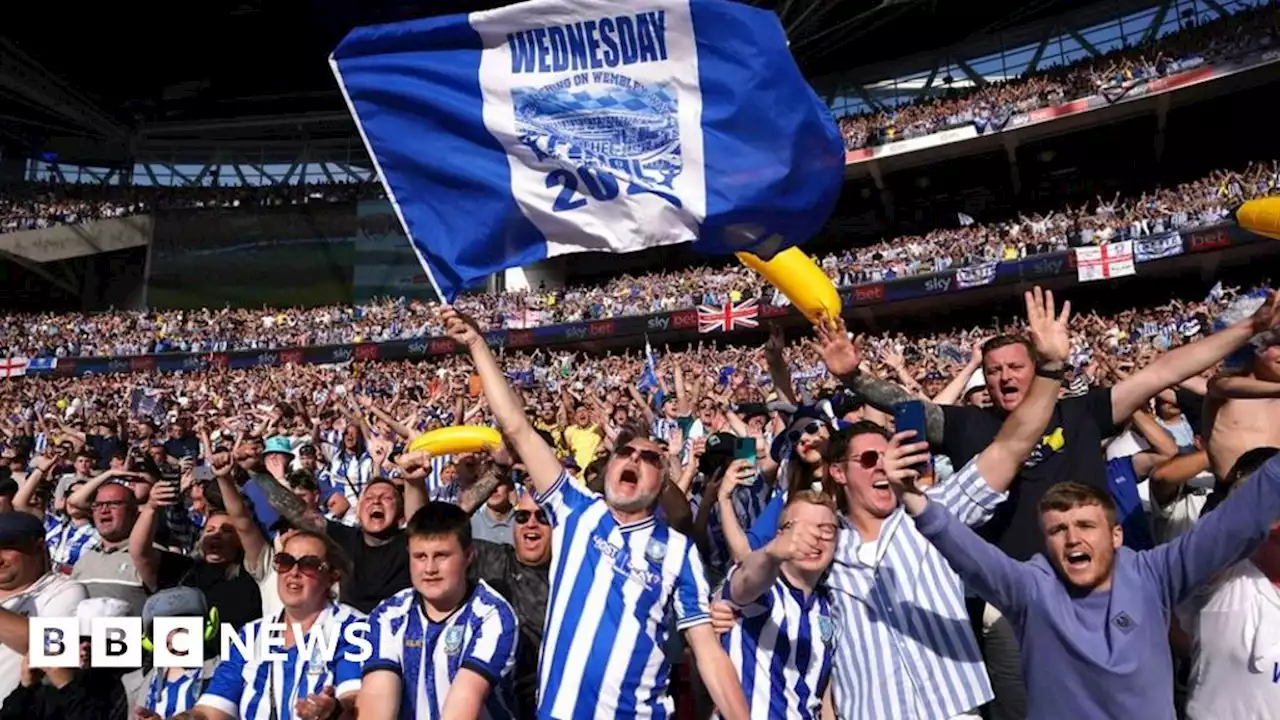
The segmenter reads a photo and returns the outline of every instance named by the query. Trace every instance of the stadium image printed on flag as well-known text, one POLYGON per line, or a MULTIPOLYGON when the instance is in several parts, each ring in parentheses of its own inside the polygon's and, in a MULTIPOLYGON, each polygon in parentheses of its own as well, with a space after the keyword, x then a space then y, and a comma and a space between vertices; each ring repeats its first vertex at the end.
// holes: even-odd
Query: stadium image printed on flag
POLYGON ((241 0, 182 6, 25 6, 0 28, 0 716, 37 720, 765 719, 1094 718, 1221 720, 1273 717, 1280 704, 1280 536, 1280 298, 1274 291, 1280 223, 1280 139, 1252 118, 1273 104, 1280 77, 1280 9, 1266 0, 991 3, 740 0, 472 0, 289 4, 241 0))

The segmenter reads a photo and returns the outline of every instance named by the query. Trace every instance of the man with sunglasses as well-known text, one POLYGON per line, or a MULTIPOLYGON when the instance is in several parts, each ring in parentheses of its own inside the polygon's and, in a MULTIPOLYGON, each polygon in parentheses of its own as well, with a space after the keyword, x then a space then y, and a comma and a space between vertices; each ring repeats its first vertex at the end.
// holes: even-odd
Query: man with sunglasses
POLYGON ((511 543, 500 543, 473 540, 475 555, 468 575, 474 580, 483 580, 488 583, 512 604, 519 622, 520 640, 517 647, 514 675, 517 719, 535 718, 538 681, 538 660, 542 645, 547 604, 550 591, 551 529, 547 515, 536 503, 531 492, 524 492, 512 512, 511 543))
POLYGON ((670 619, 684 635, 700 674, 722 716, 731 720, 750 716, 737 673, 710 626, 707 585, 701 559, 691 540, 654 517, 654 508, 663 485, 664 454, 655 441, 635 436, 616 448, 604 468, 604 497, 590 492, 564 470, 553 449, 536 433, 503 371, 473 323, 448 307, 440 315, 449 335, 470 354, 495 418, 529 473, 539 503, 553 525, 552 578, 540 670, 538 714, 544 717, 672 715, 675 709, 667 691, 670 669, 665 651, 670 619))

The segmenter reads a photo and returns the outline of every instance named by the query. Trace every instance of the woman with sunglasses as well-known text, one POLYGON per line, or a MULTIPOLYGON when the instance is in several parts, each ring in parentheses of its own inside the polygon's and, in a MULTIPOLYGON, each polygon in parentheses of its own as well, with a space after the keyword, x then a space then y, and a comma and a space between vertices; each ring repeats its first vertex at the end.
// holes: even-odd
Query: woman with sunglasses
MULTIPOLYGON (((306 529, 291 532, 273 561, 283 611, 269 620, 286 624, 283 662, 260 657, 248 661, 232 643, 230 657, 219 665, 207 689, 193 710, 176 717, 186 720, 281 720, 292 717, 301 720, 332 720, 352 709, 361 684, 360 664, 347 658, 368 649, 350 643, 348 625, 366 620, 361 612, 336 602, 332 587, 350 575, 350 568, 340 548, 325 535, 306 529), (298 644, 305 643, 311 647, 324 642, 312 632, 322 633, 325 638, 337 638, 334 652, 325 658, 301 656, 298 644), (296 637, 294 628, 300 627, 306 638, 296 637)), ((259 634, 262 620, 248 624, 241 634, 241 642, 253 642, 259 634)))
MULTIPOLYGON (((798 409, 791 419, 785 431, 775 438, 770 451, 771 458, 777 463, 774 481, 775 492, 770 500, 754 519, 749 530, 745 532, 732 513, 722 513, 725 519, 722 523, 726 541, 735 561, 740 561, 749 553, 761 549, 775 537, 788 498, 795 493, 807 489, 820 490, 839 501, 842 496, 833 480, 828 476, 823 458, 826 452, 832 429, 829 421, 817 407, 807 406, 798 409)), ((746 482, 740 478, 726 477, 725 482, 746 482)))

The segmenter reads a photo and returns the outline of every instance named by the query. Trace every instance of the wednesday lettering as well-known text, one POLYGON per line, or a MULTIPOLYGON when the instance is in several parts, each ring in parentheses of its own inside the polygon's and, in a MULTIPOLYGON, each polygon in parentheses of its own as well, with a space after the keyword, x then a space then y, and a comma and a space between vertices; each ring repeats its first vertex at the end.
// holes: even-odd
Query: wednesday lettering
POLYGON ((665 11, 661 10, 579 22, 566 25, 532 29, 508 34, 507 38, 511 53, 513 74, 595 70, 666 60, 665 11))

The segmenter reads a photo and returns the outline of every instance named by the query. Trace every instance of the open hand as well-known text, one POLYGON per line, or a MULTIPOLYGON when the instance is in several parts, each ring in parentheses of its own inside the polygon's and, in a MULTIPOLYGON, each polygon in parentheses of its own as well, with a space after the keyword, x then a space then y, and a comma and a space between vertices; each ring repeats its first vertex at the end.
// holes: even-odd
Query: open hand
POLYGON ((1044 291, 1038 286, 1024 294, 1029 335, 1036 350, 1042 361, 1058 363, 1064 362, 1069 358, 1071 346, 1070 342, 1069 321, 1071 305, 1069 301, 1063 303, 1061 312, 1055 315, 1055 303, 1052 291, 1044 291))
POLYGON ((838 377, 856 373, 861 363, 861 355, 859 349, 850 339, 843 319, 839 317, 828 319, 824 316, 823 320, 815 325, 815 335, 818 341, 812 345, 820 354, 830 373, 838 377))

